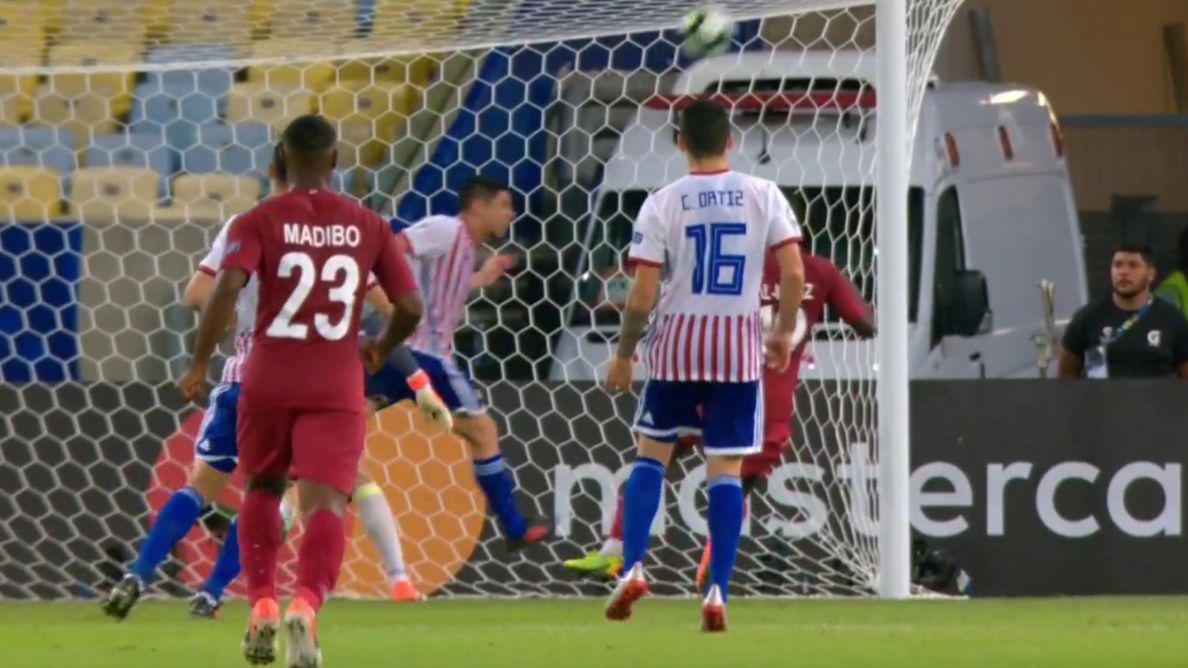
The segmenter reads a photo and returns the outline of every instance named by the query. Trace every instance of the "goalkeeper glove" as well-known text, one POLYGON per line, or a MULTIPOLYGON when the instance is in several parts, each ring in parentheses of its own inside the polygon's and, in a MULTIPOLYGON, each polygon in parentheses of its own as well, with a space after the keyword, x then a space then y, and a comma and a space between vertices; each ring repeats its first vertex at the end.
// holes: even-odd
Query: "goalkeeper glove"
POLYGON ((421 369, 406 378, 409 387, 415 392, 416 404, 423 415, 429 420, 438 424, 449 432, 452 428, 452 417, 448 409, 432 386, 426 373, 421 369))

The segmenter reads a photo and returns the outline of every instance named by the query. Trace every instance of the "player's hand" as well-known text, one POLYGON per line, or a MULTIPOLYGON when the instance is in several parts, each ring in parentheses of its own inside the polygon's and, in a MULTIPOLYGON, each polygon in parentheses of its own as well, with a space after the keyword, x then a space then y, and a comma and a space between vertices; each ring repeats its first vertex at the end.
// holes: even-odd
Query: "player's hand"
POLYGON ((452 416, 437 392, 430 385, 417 390, 415 395, 417 407, 425 418, 440 425, 445 431, 451 431, 453 425, 452 416))
POLYGON ((484 287, 492 284, 496 282, 518 264, 518 258, 514 256, 496 253, 486 259, 479 270, 475 273, 475 279, 476 287, 484 287))
POLYGON ((377 341, 373 338, 365 337, 360 340, 360 355, 367 373, 372 374, 377 373, 383 366, 386 360, 381 356, 377 341))
POLYGON ((617 356, 613 357, 608 370, 606 380, 606 387, 610 392, 615 393, 626 391, 629 389, 633 378, 633 363, 632 359, 626 359, 617 356))
POLYGON ((781 372, 786 370, 789 366, 793 335, 789 332, 782 332, 774 330, 768 334, 765 344, 766 367, 774 371, 781 372))
POLYGON ((178 383, 178 388, 182 395, 188 400, 198 403, 205 401, 209 391, 209 383, 207 379, 207 366, 192 363, 178 383))

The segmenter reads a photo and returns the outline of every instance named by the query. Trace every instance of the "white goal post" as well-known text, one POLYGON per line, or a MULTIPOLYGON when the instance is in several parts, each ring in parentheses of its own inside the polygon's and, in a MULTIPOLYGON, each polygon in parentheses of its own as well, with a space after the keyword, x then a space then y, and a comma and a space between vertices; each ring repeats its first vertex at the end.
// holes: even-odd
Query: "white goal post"
MULTIPOLYGON (((401 226, 431 213, 453 213, 459 183, 478 172, 508 183, 520 214, 508 238, 479 252, 511 254, 519 262, 511 277, 474 294, 456 342, 458 359, 487 394, 524 502, 554 518, 559 537, 546 548, 508 556, 486 516, 461 442, 425 426, 405 405, 384 411, 370 430, 365 469, 379 482, 396 514, 411 574, 425 593, 444 595, 596 595, 603 584, 563 578, 559 562, 597 547, 610 530, 618 490, 633 456, 628 425, 634 398, 611 399, 596 385, 617 325, 626 277, 622 255, 641 199, 686 169, 673 140, 674 113, 690 97, 708 95, 728 106, 735 129, 734 167, 776 181, 803 221, 809 250, 835 263, 876 309, 878 337, 863 342, 831 313, 810 335, 796 406, 792 445, 753 500, 735 578, 741 594, 910 596, 908 340, 915 277, 911 163, 934 139, 915 136, 938 48, 961 0, 719 0, 712 4, 734 20, 732 48, 708 57, 683 51, 682 20, 703 2, 681 0, 0 0, 0 599, 90 597, 129 559, 167 494, 185 482, 201 413, 181 404, 171 385, 187 357, 195 318, 180 302, 181 291, 224 220, 268 195, 267 170, 278 131, 300 113, 321 112, 340 130, 340 163, 334 184, 401 226)), ((695 455, 679 460, 654 529, 659 593, 689 592, 704 533, 703 465, 695 455)), ((236 480, 168 559, 153 591, 178 596, 204 578, 240 497, 236 480)), ((375 555, 355 526, 339 593, 362 598, 385 594, 375 555)))

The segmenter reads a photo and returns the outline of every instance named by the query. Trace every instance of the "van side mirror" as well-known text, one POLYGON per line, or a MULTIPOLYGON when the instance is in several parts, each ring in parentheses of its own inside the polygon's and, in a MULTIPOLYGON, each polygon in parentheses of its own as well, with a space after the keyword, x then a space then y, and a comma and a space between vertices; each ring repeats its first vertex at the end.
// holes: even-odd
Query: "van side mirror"
POLYGON ((960 270, 953 273, 949 303, 941 305, 944 316, 944 325, 942 335, 952 335, 966 337, 987 333, 992 327, 992 314, 989 303, 988 286, 985 275, 979 270, 960 270))

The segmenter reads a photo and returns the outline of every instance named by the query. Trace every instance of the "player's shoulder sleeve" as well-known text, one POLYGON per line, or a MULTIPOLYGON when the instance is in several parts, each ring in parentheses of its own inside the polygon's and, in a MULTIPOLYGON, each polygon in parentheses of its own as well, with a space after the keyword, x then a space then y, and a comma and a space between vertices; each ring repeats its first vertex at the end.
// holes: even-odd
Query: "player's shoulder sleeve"
POLYGON ((451 248, 458 233, 461 222, 457 217, 439 215, 429 216, 406 228, 399 233, 407 240, 413 256, 419 258, 433 258, 444 254, 451 248))
POLYGON ((220 229, 212 243, 207 253, 200 261, 198 267, 198 271, 211 275, 216 275, 222 265, 223 258, 225 254, 226 244, 228 233, 237 216, 232 215, 220 229))
MULTIPOLYGON (((814 269, 821 278, 819 279, 824 289, 824 298, 842 320, 850 325, 854 325, 870 317, 870 309, 866 302, 862 299, 856 286, 837 265, 825 259, 814 256, 807 256, 812 258, 814 269)), ((806 269, 809 261, 806 257, 806 269)))
POLYGON ((771 248, 776 248, 799 241, 802 236, 799 224, 789 202, 777 185, 773 182, 764 180, 762 186, 766 191, 766 213, 768 225, 767 245, 771 248))
POLYGON ((367 211, 367 224, 371 226, 378 241, 379 252, 376 257, 374 266, 369 269, 369 289, 372 278, 383 290, 388 299, 393 302, 407 294, 416 290, 417 286, 406 258, 399 250, 396 239, 387 221, 371 211, 367 211))
POLYGON ((260 227, 267 215, 266 210, 269 204, 267 200, 229 222, 221 267, 222 269, 235 268, 243 271, 250 276, 258 269, 262 256, 262 235, 260 227))
POLYGON ((628 257, 629 263, 659 267, 663 266, 666 257, 665 248, 665 235, 664 223, 656 195, 652 194, 646 198, 638 213, 634 226, 628 257))

